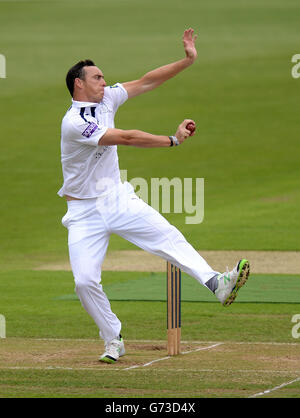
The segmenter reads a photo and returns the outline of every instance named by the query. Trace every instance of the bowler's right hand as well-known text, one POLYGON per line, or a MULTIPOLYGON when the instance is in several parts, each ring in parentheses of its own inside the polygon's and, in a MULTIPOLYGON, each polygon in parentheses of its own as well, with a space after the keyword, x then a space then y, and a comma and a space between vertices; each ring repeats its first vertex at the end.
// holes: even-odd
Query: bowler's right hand
POLYGON ((183 141, 189 137, 189 136, 193 136, 195 133, 195 132, 191 134, 191 132, 185 127, 189 124, 187 123, 191 123, 195 124, 195 122, 193 120, 189 119, 185 119, 178 127, 178 128, 175 135, 179 142, 180 143, 185 142, 183 141))

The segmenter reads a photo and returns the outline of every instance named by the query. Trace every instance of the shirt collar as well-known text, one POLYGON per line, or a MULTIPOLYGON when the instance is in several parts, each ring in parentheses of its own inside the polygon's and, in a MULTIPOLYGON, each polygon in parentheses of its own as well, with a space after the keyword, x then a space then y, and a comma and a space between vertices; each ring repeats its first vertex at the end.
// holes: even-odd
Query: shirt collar
POLYGON ((95 107, 99 105, 99 103, 87 102, 79 101, 75 101, 73 98, 72 100, 72 106, 77 107, 75 108, 90 107, 95 107))

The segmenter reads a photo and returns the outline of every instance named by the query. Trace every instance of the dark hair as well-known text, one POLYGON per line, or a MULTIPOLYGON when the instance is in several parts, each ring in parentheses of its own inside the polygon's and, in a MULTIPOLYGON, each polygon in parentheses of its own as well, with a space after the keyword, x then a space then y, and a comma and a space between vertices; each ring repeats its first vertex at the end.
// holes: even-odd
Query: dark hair
POLYGON ((80 61, 71 68, 68 72, 66 77, 66 81, 67 87, 72 97, 73 97, 74 89, 74 82, 76 78, 79 78, 83 80, 85 79, 85 74, 84 67, 87 66, 95 66, 94 62, 90 60, 86 59, 88 60, 82 60, 80 61))

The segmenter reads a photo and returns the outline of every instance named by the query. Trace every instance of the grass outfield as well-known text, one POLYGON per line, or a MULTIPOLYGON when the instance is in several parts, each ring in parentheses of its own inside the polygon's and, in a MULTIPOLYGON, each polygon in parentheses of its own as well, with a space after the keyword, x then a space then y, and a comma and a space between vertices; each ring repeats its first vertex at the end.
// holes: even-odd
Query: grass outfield
MULTIPOLYGON (((78 300, 60 297, 73 293, 73 282, 70 272, 45 272, 15 271, 8 273, 2 273, 0 283, 1 311, 6 317, 7 339, 0 339, 0 397, 81 397, 116 398, 187 397, 248 397, 256 395, 266 397, 299 397, 299 365, 300 345, 292 335, 292 317, 300 311, 300 303, 250 303, 237 301, 227 309, 214 302, 182 302, 182 354, 173 358, 167 357, 166 344, 166 301, 112 301, 112 307, 122 321, 127 353, 116 365, 105 365, 97 360, 103 349, 103 344, 97 336, 97 330, 92 320, 86 314, 78 300)), ((105 272, 104 280, 109 285, 123 284, 134 280, 142 273, 127 273, 105 272)), ((249 283, 259 279, 254 275, 241 291, 239 296, 253 292, 249 283)), ((288 300, 289 294, 283 289, 281 293, 282 300, 288 300)), ((271 275, 265 281, 274 279, 271 275)))
MULTIPOLYGON (((295 341, 291 334, 292 326, 291 317, 300 312, 300 302, 296 303, 289 293, 289 288, 282 285, 278 296, 278 282, 272 287, 272 275, 266 277, 263 284, 254 284, 263 280, 254 275, 240 292, 236 302, 226 309, 216 302, 208 290, 199 285, 191 288, 193 292, 199 291, 199 300, 192 302, 182 301, 182 336, 183 340, 224 341, 248 341, 281 342, 290 343, 295 341), (265 292, 269 294, 258 297, 257 294, 265 292)), ((1 312, 7 319, 7 337, 58 338, 95 338, 98 334, 97 327, 84 311, 79 301, 75 298, 72 274, 68 272, 43 272, 15 271, 0 275, 1 312)), ((135 287, 135 283, 141 273, 127 273, 105 272, 103 280, 105 290, 112 286, 119 285, 119 298, 122 293, 125 300, 111 300, 112 307, 121 320, 124 337, 130 340, 163 340, 166 335, 166 324, 165 279, 162 279, 163 289, 159 301, 129 300, 122 285, 132 283, 131 287, 135 287)), ((151 294, 151 275, 148 287, 143 280, 145 294, 151 294)), ((295 276, 293 290, 297 292, 298 280, 295 276)), ((182 288, 184 301, 185 289, 185 277, 183 277, 182 288)), ((153 300, 157 296, 153 293, 153 300)))
MULTIPOLYGON (((60 162, 60 121, 71 101, 63 81, 68 67, 81 58, 92 57, 103 70, 109 84, 135 79, 153 68, 181 58, 183 54, 181 38, 184 29, 192 25, 199 34, 198 42, 199 59, 193 66, 155 91, 130 101, 119 110, 116 120, 117 127, 143 129, 154 133, 171 134, 183 118, 190 116, 198 123, 197 135, 181 147, 172 150, 158 149, 148 150, 119 147, 120 168, 128 170, 128 179, 142 177, 148 180, 152 177, 203 177, 205 181, 205 218, 201 225, 185 225, 183 214, 166 214, 167 218, 178 227, 197 249, 299 250, 299 219, 297 215, 300 202, 298 167, 299 144, 298 137, 298 106, 300 81, 291 77, 291 56, 298 52, 300 36, 298 22, 300 8, 298 0, 279 1, 255 0, 248 4, 235 0, 224 2, 220 0, 201 2, 193 0, 179 2, 155 0, 142 5, 139 0, 95 1, 84 1, 84 15, 81 1, 63 0, 59 2, 37 1, 0 1, 0 53, 7 57, 7 79, 0 79, 1 111, 1 145, 0 168, 2 199, 0 205, 1 255, 4 261, 12 266, 25 257, 57 256, 66 251, 66 232, 59 222, 66 209, 65 202, 56 195, 62 181, 60 162)), ((109 249, 126 249, 134 247, 119 237, 113 237, 109 249)))
MULTIPOLYGON (((241 290, 241 298, 226 309, 203 294, 200 301, 183 301, 182 355, 171 359, 166 355, 166 302, 158 300, 112 300, 112 307, 122 321, 128 354, 112 367, 96 362, 104 346, 97 338, 97 328, 74 297, 73 277, 70 272, 31 271, 35 265, 59 262, 67 259, 67 232, 59 222, 66 210, 66 203, 55 194, 62 184, 60 160, 60 121, 71 102, 63 79, 69 67, 82 58, 92 58, 104 72, 108 84, 136 79, 149 70, 184 57, 180 38, 185 28, 193 27, 199 35, 198 42, 199 59, 193 66, 155 91, 129 101, 118 111, 116 127, 171 135, 183 118, 191 117, 198 123, 197 135, 180 147, 169 150, 119 147, 120 168, 128 171, 128 178, 205 178, 205 218, 201 225, 184 224, 185 214, 164 214, 198 250, 300 250, 298 209, 300 204, 299 169, 299 98, 300 80, 291 78, 291 57, 299 52, 299 0, 255 0, 248 2, 233 0, 138 1, 78 0, 45 1, 41 0, 0 1, 0 53, 6 56, 8 78, 0 80, 1 136, 0 173, 1 182, 0 223, 0 315, 6 315, 7 339, 0 339, 0 397, 250 397, 299 397, 299 343, 292 335, 292 317, 300 312, 297 296, 299 288, 296 276, 271 276, 253 275, 253 283, 241 290)), ((128 291, 142 273, 107 272, 103 275, 109 291, 128 291)), ((110 242, 110 250, 133 249, 132 245, 115 235, 110 242)), ((144 286, 151 272, 145 272, 139 285, 144 286)))

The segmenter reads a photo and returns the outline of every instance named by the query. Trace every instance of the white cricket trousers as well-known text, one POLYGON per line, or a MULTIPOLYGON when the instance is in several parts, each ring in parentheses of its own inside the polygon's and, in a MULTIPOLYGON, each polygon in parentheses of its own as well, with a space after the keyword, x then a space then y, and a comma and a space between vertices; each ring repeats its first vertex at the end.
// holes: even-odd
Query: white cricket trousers
POLYGON ((112 311, 109 301, 101 285, 101 267, 108 247, 110 235, 117 234, 146 251, 161 257, 175 265, 204 285, 208 280, 218 273, 212 269, 193 247, 187 242, 184 236, 159 213, 148 205, 135 194, 132 186, 127 182, 115 188, 109 195, 91 199, 68 201, 68 211, 62 219, 62 223, 68 230, 68 241, 70 261, 75 281, 75 290, 84 308, 94 320, 100 331, 100 337, 107 343, 120 334, 121 328, 121 322, 112 311))

